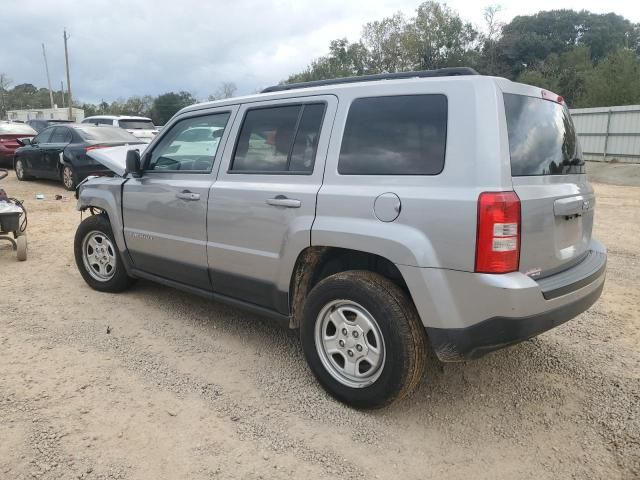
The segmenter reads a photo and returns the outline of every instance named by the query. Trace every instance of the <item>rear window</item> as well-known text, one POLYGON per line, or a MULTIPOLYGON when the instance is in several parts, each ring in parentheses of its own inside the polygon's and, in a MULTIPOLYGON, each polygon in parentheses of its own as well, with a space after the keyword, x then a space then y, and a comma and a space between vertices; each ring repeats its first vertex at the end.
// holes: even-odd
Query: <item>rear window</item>
POLYGON ((340 154, 338 168, 339 173, 345 175, 435 175, 440 173, 444 167, 447 129, 447 97, 440 94, 357 98, 351 105, 347 119, 340 154))
POLYGON ((76 130, 83 140, 90 141, 115 142, 133 142, 138 143, 141 141, 125 130, 114 127, 106 127, 84 126, 80 127, 77 127, 76 130))
POLYGON ((512 176, 560 175, 585 173, 584 161, 581 153, 574 126, 566 106, 545 99, 512 94, 504 94, 504 100, 510 151, 512 176))
POLYGON ((25 124, 15 123, 0 123, 0 135, 35 135, 36 131, 30 126, 25 124))
POLYGON ((120 128, 127 129, 138 129, 151 130, 155 129, 155 128, 151 120, 134 120, 120 119, 118 122, 120 128))

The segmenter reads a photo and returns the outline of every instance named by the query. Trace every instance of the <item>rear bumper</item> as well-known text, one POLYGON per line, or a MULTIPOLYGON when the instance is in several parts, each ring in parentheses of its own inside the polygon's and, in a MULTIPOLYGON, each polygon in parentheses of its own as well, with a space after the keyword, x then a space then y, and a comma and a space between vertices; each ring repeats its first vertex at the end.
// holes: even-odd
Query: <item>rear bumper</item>
POLYGON ((582 262, 559 274, 537 281, 519 272, 502 275, 491 275, 435 269, 421 269, 399 266, 404 276, 435 352, 442 361, 458 361, 477 358, 491 351, 525 340, 566 322, 588 309, 600 296, 605 282, 607 257, 605 247, 593 240, 588 254, 582 262))

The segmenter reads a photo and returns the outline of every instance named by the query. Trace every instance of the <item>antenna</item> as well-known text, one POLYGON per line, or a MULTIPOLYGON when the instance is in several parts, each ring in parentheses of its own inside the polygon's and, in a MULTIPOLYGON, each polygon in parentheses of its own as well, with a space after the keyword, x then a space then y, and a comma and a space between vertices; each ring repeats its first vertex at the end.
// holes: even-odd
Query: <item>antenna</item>
POLYGON ((66 70, 67 81, 68 93, 67 99, 68 107, 68 120, 73 120, 72 103, 72 92, 70 79, 69 64, 68 51, 67 40, 71 37, 67 33, 65 28, 63 33, 65 54, 66 70))
POLYGON ((44 60, 45 67, 47 78, 49 94, 50 98, 51 108, 54 108, 54 103, 49 72, 47 59, 46 54, 45 45, 46 44, 42 43, 42 49, 44 60))

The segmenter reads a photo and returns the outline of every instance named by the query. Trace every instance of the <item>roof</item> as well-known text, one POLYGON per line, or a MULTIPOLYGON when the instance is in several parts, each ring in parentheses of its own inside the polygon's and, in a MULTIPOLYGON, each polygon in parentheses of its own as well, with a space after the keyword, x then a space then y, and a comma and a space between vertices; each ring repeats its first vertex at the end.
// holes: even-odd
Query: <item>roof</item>
POLYGON ((111 119, 109 120, 121 119, 140 120, 151 121, 151 119, 147 117, 131 115, 92 115, 94 116, 85 117, 83 120, 102 118, 103 119, 111 119))
POLYGON ((302 95, 319 95, 328 94, 349 89, 368 89, 383 85, 388 85, 392 82, 401 85, 415 84, 417 82, 444 81, 472 81, 479 78, 486 79, 487 77, 479 74, 473 69, 466 67, 457 67, 429 71, 407 72, 400 72, 393 74, 384 74, 343 78, 277 86, 267 87, 261 93, 195 104, 184 108, 178 113, 196 111, 208 108, 221 107, 232 105, 268 100, 284 99, 302 95))

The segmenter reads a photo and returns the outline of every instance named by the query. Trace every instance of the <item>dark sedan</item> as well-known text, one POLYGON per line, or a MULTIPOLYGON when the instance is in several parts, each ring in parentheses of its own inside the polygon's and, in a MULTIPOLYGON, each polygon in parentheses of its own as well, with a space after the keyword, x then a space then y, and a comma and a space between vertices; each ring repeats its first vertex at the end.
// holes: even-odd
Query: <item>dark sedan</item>
POLYGON ((44 178, 61 180, 66 190, 73 190, 77 184, 90 175, 102 175, 111 174, 108 169, 88 156, 86 152, 93 149, 123 145, 145 144, 123 129, 105 126, 100 127, 83 124, 66 124, 48 127, 32 139, 19 139, 24 146, 16 150, 14 164, 16 175, 19 180, 26 180, 34 178, 44 178))

